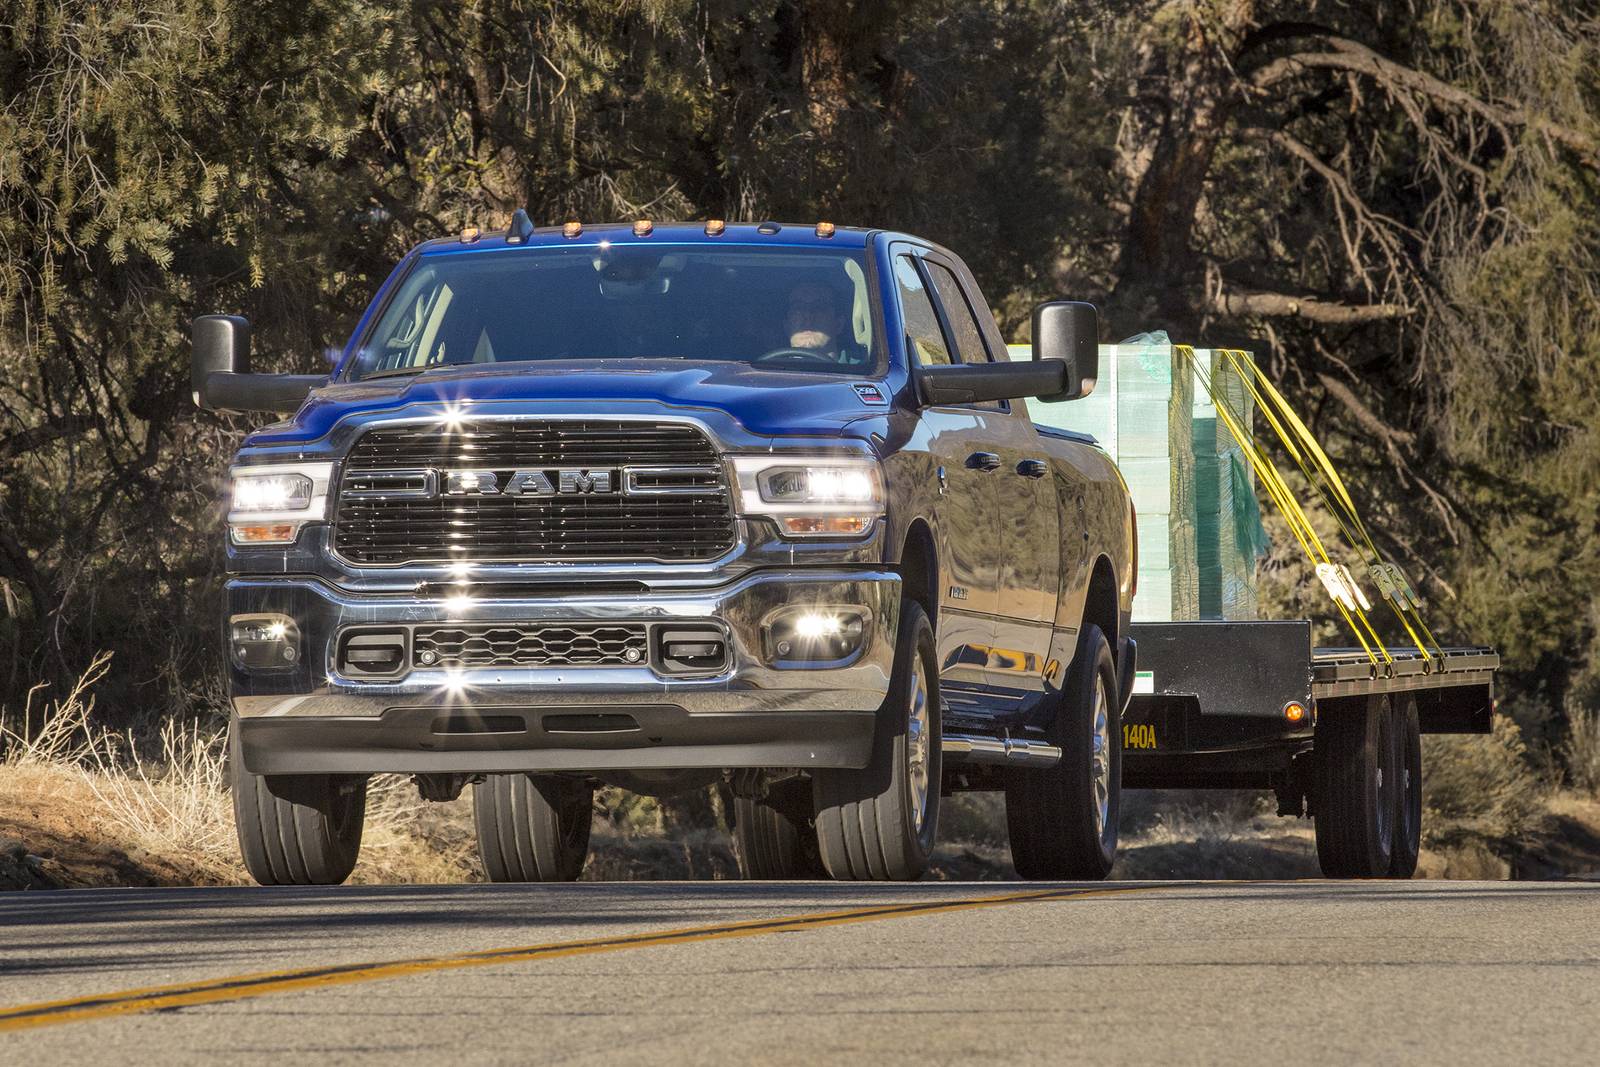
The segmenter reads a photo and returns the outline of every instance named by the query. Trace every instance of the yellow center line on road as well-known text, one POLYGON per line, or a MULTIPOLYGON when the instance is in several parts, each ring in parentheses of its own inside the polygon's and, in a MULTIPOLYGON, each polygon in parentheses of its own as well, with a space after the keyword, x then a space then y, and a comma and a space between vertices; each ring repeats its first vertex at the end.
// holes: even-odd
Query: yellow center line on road
POLYGON ((1167 883, 1162 885, 1097 889, 1043 889, 987 896, 887 905, 587 939, 382 962, 296 968, 122 991, 0 1009, 0 1032, 9 1032, 144 1012, 155 1011, 466 968, 491 966, 659 946, 797 932, 823 927, 921 915, 942 914, 1023 903, 1111 896, 1187 887, 1185 883, 1167 883))

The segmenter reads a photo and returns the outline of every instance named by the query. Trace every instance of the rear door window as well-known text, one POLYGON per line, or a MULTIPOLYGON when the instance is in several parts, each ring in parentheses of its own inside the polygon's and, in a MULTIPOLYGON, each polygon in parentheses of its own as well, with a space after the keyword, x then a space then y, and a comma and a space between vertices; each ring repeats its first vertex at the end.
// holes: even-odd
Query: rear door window
POLYGON ((980 364, 990 362, 990 357, 975 315, 954 274, 939 262, 924 261, 949 324, 960 362, 968 364, 980 364))

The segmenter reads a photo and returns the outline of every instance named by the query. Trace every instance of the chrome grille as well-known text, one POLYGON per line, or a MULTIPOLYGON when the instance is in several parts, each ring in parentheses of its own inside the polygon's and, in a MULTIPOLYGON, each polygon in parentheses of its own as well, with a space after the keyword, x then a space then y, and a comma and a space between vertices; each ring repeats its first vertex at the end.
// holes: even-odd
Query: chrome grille
POLYGON ((450 561, 709 560, 734 547, 735 529, 730 500, 718 455, 708 437, 694 426, 679 423, 591 420, 514 420, 373 427, 362 434, 347 457, 335 512, 334 544, 339 553, 354 563, 380 565, 450 561), (555 482, 559 470, 577 468, 610 474, 604 491, 547 495, 445 494, 442 470, 494 471, 503 483, 516 471, 543 471, 555 482))
POLYGON ((461 625, 415 628, 412 640, 412 665, 427 668, 578 666, 635 666, 647 662, 648 638, 644 625, 595 625, 573 626, 543 625, 461 625))

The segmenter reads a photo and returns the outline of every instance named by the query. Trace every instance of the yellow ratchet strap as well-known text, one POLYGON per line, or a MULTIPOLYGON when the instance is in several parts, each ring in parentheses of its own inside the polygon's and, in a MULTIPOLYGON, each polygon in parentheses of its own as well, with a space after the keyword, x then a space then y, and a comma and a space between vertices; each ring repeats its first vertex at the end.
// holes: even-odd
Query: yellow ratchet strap
POLYGON ((1443 651, 1420 615, 1420 601, 1401 569, 1381 555, 1362 521, 1352 497, 1329 457, 1277 388, 1241 350, 1221 350, 1221 355, 1245 384, 1308 481, 1338 523, 1345 538, 1362 558, 1363 564, 1423 658, 1428 670, 1435 666, 1428 648, 1429 644, 1442 661, 1443 651))
MULTIPOLYGON (((1394 660, 1365 612, 1370 605, 1348 568, 1334 562, 1299 502, 1274 463, 1244 426, 1242 415, 1232 409, 1227 400, 1214 386, 1209 371, 1196 356, 1192 345, 1174 345, 1174 352, 1189 360, 1214 403, 1219 417, 1230 434, 1239 444, 1258 480, 1286 521, 1347 625, 1373 665, 1391 669, 1394 660)), ((1286 448, 1299 461, 1299 454, 1271 412, 1265 415, 1283 440, 1286 448)), ((1248 384, 1250 380, 1242 374, 1240 379, 1248 384)))

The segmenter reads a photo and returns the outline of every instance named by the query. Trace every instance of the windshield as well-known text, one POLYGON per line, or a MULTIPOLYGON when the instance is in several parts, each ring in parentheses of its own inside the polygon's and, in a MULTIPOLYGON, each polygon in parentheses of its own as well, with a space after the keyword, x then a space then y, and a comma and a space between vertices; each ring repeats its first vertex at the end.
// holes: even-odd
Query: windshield
POLYGON ((441 366, 576 359, 686 359, 740 362, 784 369, 866 374, 873 369, 877 349, 864 254, 858 251, 687 246, 615 246, 601 245, 424 256, 397 290, 356 357, 347 379, 414 373, 441 366))

